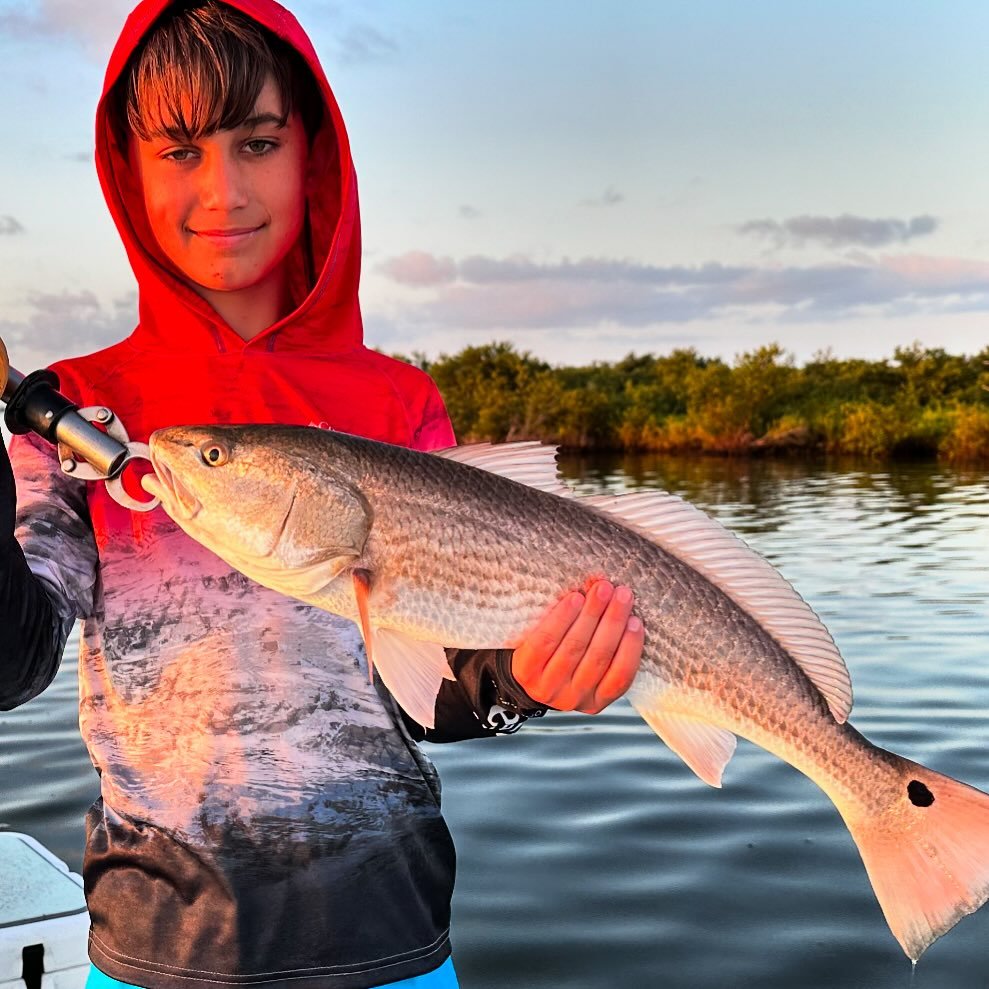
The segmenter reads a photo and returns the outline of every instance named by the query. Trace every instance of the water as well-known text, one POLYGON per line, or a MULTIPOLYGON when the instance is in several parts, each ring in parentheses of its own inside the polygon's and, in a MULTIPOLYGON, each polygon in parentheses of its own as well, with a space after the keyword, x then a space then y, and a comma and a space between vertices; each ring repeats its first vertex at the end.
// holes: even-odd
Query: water
MULTIPOLYGON (((989 907, 966 919, 925 954, 915 972, 889 933, 848 833, 826 796, 792 769, 743 740, 726 771, 723 791, 700 783, 621 701, 596 718, 556 713, 509 738, 430 748, 443 774, 445 811, 457 842, 460 866, 454 918, 455 955, 464 989, 518 986, 527 989, 792 989, 985 989, 989 984, 989 907)), ((563 470, 587 494, 655 486, 678 492, 726 522, 779 567, 825 619, 849 664, 856 693, 852 721, 873 740, 989 791, 989 660, 989 472, 960 472, 929 465, 907 465, 877 470, 848 465, 643 458, 608 461, 566 461, 563 470)), ((0 716, 0 826, 31 832, 77 869, 81 862, 81 817, 95 794, 95 777, 76 735, 74 646, 70 646, 63 668, 47 693, 20 710, 0 716)))

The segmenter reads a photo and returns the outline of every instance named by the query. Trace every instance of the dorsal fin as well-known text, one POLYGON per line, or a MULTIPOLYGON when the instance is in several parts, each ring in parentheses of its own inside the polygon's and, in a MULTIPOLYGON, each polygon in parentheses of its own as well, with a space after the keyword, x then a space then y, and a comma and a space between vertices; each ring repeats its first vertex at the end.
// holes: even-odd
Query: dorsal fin
POLYGON ((823 695, 837 721, 844 724, 852 708, 852 689, 848 671, 833 639, 817 615, 779 572, 766 560, 718 522, 675 495, 659 491, 593 497, 579 499, 584 503, 613 515, 685 563, 696 569, 751 615, 784 647, 823 695))
POLYGON ((558 472, 556 460, 558 448, 535 441, 522 441, 501 444, 482 443, 453 447, 431 452, 436 455, 488 471, 537 489, 566 497, 573 497, 573 492, 563 481, 558 472))
MULTIPOLYGON (((677 496, 657 490, 619 495, 584 497, 577 500, 613 515, 702 574, 748 612, 788 651, 826 700, 837 722, 845 723, 852 708, 852 688, 847 668, 827 628, 787 580, 766 560, 718 522, 677 496)), ((437 455, 486 470, 569 499, 576 495, 557 474, 556 447, 533 441, 502 444, 479 443, 432 452, 437 455)))

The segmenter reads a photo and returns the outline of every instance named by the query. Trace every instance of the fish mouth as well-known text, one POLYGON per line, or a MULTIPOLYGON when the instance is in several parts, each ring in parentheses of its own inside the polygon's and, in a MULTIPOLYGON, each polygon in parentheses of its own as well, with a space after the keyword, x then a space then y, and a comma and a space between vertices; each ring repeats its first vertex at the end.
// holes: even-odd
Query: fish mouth
POLYGON ((168 514, 180 522, 189 522, 201 512, 203 506, 192 492, 156 455, 152 448, 151 461, 155 474, 143 477, 141 483, 147 492, 160 499, 168 514))

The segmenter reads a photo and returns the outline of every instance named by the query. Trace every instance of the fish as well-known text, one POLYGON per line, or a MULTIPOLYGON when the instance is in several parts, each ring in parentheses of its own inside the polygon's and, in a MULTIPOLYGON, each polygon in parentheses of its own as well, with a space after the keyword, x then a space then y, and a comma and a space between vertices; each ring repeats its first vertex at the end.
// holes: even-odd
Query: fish
POLYGON ((849 672, 829 632, 807 603, 774 567, 721 524, 676 495, 658 491, 579 497, 558 476, 553 448, 538 443, 478 444, 425 453, 342 433, 298 425, 175 426, 152 433, 149 450, 154 471, 142 481, 177 525, 240 572, 267 587, 354 621, 363 633, 368 659, 397 702, 417 722, 432 728, 436 695, 451 672, 445 649, 516 648, 552 603, 600 578, 631 587, 646 636, 640 666, 626 697, 643 719, 701 780, 718 788, 739 736, 749 740, 806 774, 829 796, 852 834, 891 932, 914 962, 932 942, 989 899, 989 795, 871 743, 848 722, 853 698, 849 672))

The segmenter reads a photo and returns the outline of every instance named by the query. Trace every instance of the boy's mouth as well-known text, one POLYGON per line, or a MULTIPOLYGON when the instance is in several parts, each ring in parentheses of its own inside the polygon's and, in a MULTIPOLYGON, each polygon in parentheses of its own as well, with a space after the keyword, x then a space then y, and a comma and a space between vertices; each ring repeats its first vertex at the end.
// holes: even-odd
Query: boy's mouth
POLYGON ((264 224, 256 226, 221 229, 221 228, 212 229, 192 230, 193 234, 202 240, 215 246, 224 247, 233 247, 248 241, 262 229, 264 224))

